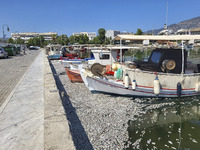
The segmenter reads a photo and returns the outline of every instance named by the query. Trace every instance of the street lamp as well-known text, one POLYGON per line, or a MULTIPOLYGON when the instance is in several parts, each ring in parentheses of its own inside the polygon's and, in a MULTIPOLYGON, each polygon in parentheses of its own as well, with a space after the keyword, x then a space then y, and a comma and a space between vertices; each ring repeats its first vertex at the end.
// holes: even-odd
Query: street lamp
POLYGON ((4 26, 7 26, 7 32, 9 32, 9 26, 6 24, 5 23, 2 27, 3 31, 3 41, 5 41, 5 37, 6 35, 4 33, 4 26))

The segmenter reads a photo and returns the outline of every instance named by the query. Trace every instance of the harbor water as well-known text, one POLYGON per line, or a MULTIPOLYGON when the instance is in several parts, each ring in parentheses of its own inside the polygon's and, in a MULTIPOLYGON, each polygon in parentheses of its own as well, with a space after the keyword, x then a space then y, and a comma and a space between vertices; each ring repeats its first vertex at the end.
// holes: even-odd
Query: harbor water
POLYGON ((128 129, 129 139, 126 143, 128 145, 126 149, 128 150, 155 149, 161 150, 162 149, 172 149, 177 150, 181 149, 194 150, 198 150, 200 146, 200 136, 199 132, 200 128, 200 100, 199 96, 194 98, 175 99, 171 99, 157 100, 143 101, 141 105, 140 112, 137 116, 134 116, 133 120, 129 120, 128 125, 129 125, 128 129))

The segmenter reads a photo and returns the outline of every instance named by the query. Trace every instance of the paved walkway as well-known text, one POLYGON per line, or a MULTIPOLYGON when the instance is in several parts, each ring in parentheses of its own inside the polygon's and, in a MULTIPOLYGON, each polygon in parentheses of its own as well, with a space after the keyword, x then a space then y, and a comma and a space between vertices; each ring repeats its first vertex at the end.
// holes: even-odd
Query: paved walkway
POLYGON ((22 149, 26 150, 31 149, 44 149, 44 125, 43 127, 44 121, 44 77, 43 79, 44 73, 44 67, 43 52, 41 51, 26 73, 21 82, 17 86, 14 90, 11 98, 6 100, 7 105, 3 104, 2 112, 0 116, 0 149, 5 150, 14 149, 18 150, 22 149))
MULTIPOLYGON (((54 149, 74 149, 72 140, 71 140, 69 131, 69 127, 66 119, 60 121, 65 123, 61 129, 54 127, 53 129, 47 127, 52 127, 52 119, 45 119, 48 115, 49 113, 53 113, 58 110, 56 110, 53 108, 48 109, 52 104, 47 102, 50 100, 55 101, 51 97, 47 99, 47 95, 49 91, 45 90, 46 86, 45 86, 48 82, 52 82, 47 86, 49 87, 53 86, 56 90, 55 82, 53 78, 49 81, 48 81, 48 77, 51 73, 49 68, 48 75, 44 81, 45 76, 44 72, 46 65, 50 68, 47 63, 46 56, 44 56, 44 51, 41 51, 22 78, 21 80, 10 94, 6 100, 0 108, 0 150, 31 150, 54 149), (46 108, 48 110, 48 114, 44 114, 44 113, 46 108), (66 137, 59 141, 58 137, 66 137), (58 139, 57 140, 56 144, 54 139, 58 139), (55 143, 54 145, 51 145, 51 143, 55 143), (68 142, 68 145, 64 144, 68 142), (66 135, 68 136, 61 136, 66 135)), ((64 114, 60 98, 59 97, 59 92, 55 93, 58 95, 56 101, 54 102, 56 106, 60 106, 59 107, 60 112, 64 114)), ((57 120, 55 121, 59 124, 57 120)))
POLYGON ((27 50, 25 55, 23 54, 22 54, 15 56, 9 56, 9 58, 7 59, 0 59, 0 106, 1 106, 14 88, 20 80, 24 74, 30 66, 40 52, 41 50, 34 51, 32 50, 27 50))

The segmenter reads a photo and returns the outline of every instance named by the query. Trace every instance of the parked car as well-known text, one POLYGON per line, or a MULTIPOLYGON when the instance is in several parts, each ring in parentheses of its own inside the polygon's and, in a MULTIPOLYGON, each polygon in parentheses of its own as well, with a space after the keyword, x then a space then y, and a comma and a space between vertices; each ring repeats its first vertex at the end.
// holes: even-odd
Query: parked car
POLYGON ((0 58, 8 58, 8 52, 3 49, 5 48, 0 47, 0 58))
POLYGON ((30 45, 29 50, 39 50, 40 47, 35 46, 31 46, 30 45))

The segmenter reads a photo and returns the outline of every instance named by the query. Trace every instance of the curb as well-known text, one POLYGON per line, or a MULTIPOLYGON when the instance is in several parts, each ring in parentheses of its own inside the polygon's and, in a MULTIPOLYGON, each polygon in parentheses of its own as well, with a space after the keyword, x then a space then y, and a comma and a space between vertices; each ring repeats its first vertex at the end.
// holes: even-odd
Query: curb
POLYGON ((57 88, 55 80, 48 60, 46 54, 44 54, 44 149, 50 150, 49 149, 71 150, 75 150, 75 148, 69 128, 68 120, 67 120, 66 116, 65 111, 62 105, 62 101, 59 94, 59 90, 57 88))

